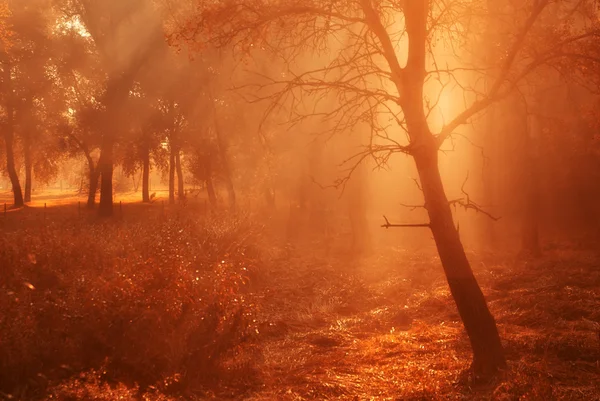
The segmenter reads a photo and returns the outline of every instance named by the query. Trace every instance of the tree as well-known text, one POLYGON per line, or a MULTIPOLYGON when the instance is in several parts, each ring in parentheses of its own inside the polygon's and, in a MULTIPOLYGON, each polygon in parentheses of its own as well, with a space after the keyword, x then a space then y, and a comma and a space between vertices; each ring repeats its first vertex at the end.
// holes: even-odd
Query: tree
POLYGON ((9 3, 2 3, 2 28, 3 34, 0 51, 0 60, 2 63, 2 70, 4 122, 3 126, 5 146, 6 164, 6 168, 11 182, 14 201, 14 207, 20 207, 24 205, 23 195, 15 163, 14 143, 15 131, 15 99, 13 85, 13 79, 14 61, 10 53, 16 46, 18 49, 18 43, 13 36, 13 14, 9 3))
POLYGON ((138 83, 132 92, 128 107, 131 112, 131 132, 124 147, 123 165, 126 172, 133 175, 140 167, 142 171, 142 202, 150 202, 149 183, 149 177, 153 162, 162 161, 163 157, 161 142, 164 138, 164 134, 167 128, 166 123, 159 106, 159 98, 154 94, 142 85, 138 83))
POLYGON ((102 131, 100 143, 101 154, 98 163, 98 168, 101 178, 101 194, 99 212, 101 216, 111 216, 113 212, 113 187, 114 147, 124 128, 124 105, 127 101, 136 78, 149 73, 155 65, 150 61, 156 61, 166 48, 159 20, 151 3, 138 0, 117 1, 63 0, 63 9, 72 15, 76 15, 95 44, 103 69, 108 75, 103 95, 100 101, 105 118, 101 127, 102 131))
POLYGON ((335 121, 333 134, 341 132, 366 121, 370 125, 372 140, 363 153, 357 155, 358 162, 372 156, 378 161, 397 153, 411 155, 417 168, 429 221, 426 225, 432 232, 447 280, 473 349, 473 370, 478 375, 490 375, 505 367, 506 363, 496 325, 468 261, 455 225, 438 166, 438 149, 460 127, 494 103, 510 94, 536 69, 579 52, 577 45, 597 39, 599 31, 593 26, 583 32, 565 29, 555 33, 551 42, 536 30, 536 22, 551 2, 544 0, 528 1, 511 20, 519 24, 501 60, 494 60, 498 66, 496 78, 486 91, 471 89, 466 95, 467 106, 436 133, 432 132, 428 119, 448 81, 460 83, 460 71, 469 70, 472 75, 485 75, 489 65, 460 65, 460 53, 446 69, 438 65, 433 47, 439 40, 468 51, 476 30, 487 22, 485 2, 406 1, 402 2, 361 0, 349 1, 290 1, 234 0, 220 3, 200 3, 200 12, 178 32, 178 38, 191 43, 201 50, 210 46, 231 46, 245 56, 253 54, 253 49, 266 48, 283 58, 289 67, 277 77, 268 77, 253 87, 260 97, 290 110, 292 120, 318 117, 335 121), (337 93, 340 106, 332 109, 318 103, 324 93, 337 93), (305 107, 306 98, 312 99, 316 106, 305 107), (439 93, 431 95, 432 85, 437 85, 439 93), (402 142, 400 131, 406 132, 407 141, 402 142), (390 120, 396 123, 393 130, 388 128, 390 120), (310 64, 300 58, 312 57, 310 64))
POLYGON ((58 134, 68 152, 72 155, 79 153, 83 155, 86 161, 88 170, 88 194, 87 207, 90 209, 94 208, 100 175, 99 173, 97 152, 99 135, 96 131, 96 125, 99 121, 99 113, 91 104, 83 104, 76 108, 70 109, 72 111, 68 118, 62 123, 58 134))
MULTIPOLYGON (((57 21, 52 9, 47 9, 48 0, 33 0, 28 2, 8 2, 7 6, 10 13, 7 18, 11 40, 4 48, 5 71, 4 80, 5 88, 7 127, 6 134, 11 150, 7 153, 14 161, 18 159, 24 167, 25 175, 24 202, 31 201, 34 166, 38 179, 49 180, 57 171, 56 161, 59 149, 50 134, 54 126, 54 116, 60 108, 61 94, 53 83, 56 79, 54 57, 54 38, 52 34, 52 28, 57 21), (14 146, 19 151, 15 158, 14 146)), ((8 170, 12 181, 17 184, 12 170, 18 170, 12 165, 8 170)), ((15 196, 19 197, 18 189, 15 196)))
MULTIPOLYGON (((524 255, 536 256, 541 253, 540 232, 541 211, 550 197, 540 194, 552 192, 552 187, 542 188, 542 183, 547 176, 548 166, 543 167, 544 150, 551 141, 547 134, 550 125, 561 124, 563 136, 569 130, 560 121, 570 114, 568 105, 576 100, 568 95, 568 88, 576 86, 585 91, 598 89, 597 67, 600 60, 594 38, 598 34, 597 13, 592 2, 563 2, 548 2, 545 12, 541 13, 530 33, 524 53, 531 52, 529 59, 515 61, 517 65, 536 58, 536 51, 553 50, 539 59, 540 64, 517 85, 517 89, 491 107, 485 117, 487 121, 484 131, 484 150, 486 154, 486 192, 488 203, 499 205, 501 214, 510 218, 511 211, 518 217, 521 229, 521 250, 524 255), (552 106, 552 103, 561 103, 562 107, 552 106)), ((510 40, 520 21, 508 22, 493 15, 517 15, 523 5, 502 0, 488 2, 488 6, 492 11, 486 31, 487 37, 480 49, 491 60, 499 58, 510 40)), ((496 68, 487 76, 491 87, 500 71, 496 68)))
POLYGON ((4 132, 4 137, 6 149, 6 167, 12 186, 14 201, 14 207, 20 207, 24 205, 23 194, 15 164, 14 143, 14 97, 11 82, 12 81, 11 74, 13 67, 9 58, 6 55, 2 61, 3 75, 3 80, 5 89, 4 98, 5 113, 4 132))

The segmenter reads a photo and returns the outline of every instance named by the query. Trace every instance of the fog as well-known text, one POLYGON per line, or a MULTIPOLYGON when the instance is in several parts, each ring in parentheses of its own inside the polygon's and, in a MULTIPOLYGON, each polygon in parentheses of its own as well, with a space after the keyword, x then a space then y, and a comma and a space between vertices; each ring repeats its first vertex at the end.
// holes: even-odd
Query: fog
POLYGON ((0 398, 25 400, 202 399, 286 400, 499 399, 595 399, 598 395, 600 250, 600 29, 597 5, 592 1, 499 1, 475 0, 412 2, 357 0, 330 1, 242 0, 223 1, 176 0, 6 0, 0 2, 0 338, 0 398))

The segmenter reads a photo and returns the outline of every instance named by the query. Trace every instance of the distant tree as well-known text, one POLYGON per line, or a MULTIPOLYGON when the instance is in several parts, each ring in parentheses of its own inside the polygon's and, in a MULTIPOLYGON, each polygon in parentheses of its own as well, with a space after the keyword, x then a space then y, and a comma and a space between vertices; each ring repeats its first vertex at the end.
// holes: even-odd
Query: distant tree
POLYGON ((96 129, 100 123, 101 113, 90 104, 85 104, 71 110, 71 115, 67 116, 58 130, 58 135, 66 151, 72 155, 81 154, 86 160, 88 172, 88 194, 87 207, 91 209, 95 206, 96 197, 100 175, 98 167, 98 161, 99 157, 95 154, 98 148, 100 136, 96 129))
POLYGON ((156 66, 151 60, 160 60, 159 54, 163 54, 166 47, 160 21, 152 3, 139 0, 129 0, 121 1, 111 0, 99 2, 90 0, 63 0, 61 5, 63 10, 77 16, 94 42, 103 70, 108 73, 104 92, 99 102, 102 106, 104 115, 101 133, 100 147, 101 151, 98 167, 101 177, 101 193, 99 213, 103 216, 111 216, 113 212, 113 193, 112 180, 114 164, 114 147, 121 134, 127 130, 125 122, 125 104, 136 79, 145 74, 149 74, 156 66))
POLYGON ((0 55, 2 66, 2 99, 4 115, 3 122, 3 133, 5 144, 6 168, 11 182, 15 207, 20 207, 24 205, 23 195, 15 163, 14 143, 15 139, 15 99, 13 85, 13 73, 15 60, 12 53, 15 49, 19 49, 19 39, 15 37, 13 28, 15 16, 11 8, 12 4, 7 1, 1 4, 1 16, 2 20, 1 27, 2 38, 0 51, 0 55))
MULTIPOLYGON (((545 133, 560 125, 564 134, 571 130, 559 121, 570 118, 570 105, 578 99, 566 95, 576 88, 585 92, 598 90, 598 67, 600 63, 598 46, 598 11, 591 1, 575 2, 565 1, 561 2, 548 2, 528 36, 526 47, 522 53, 527 58, 514 61, 518 67, 532 61, 542 49, 550 48, 550 52, 539 59, 533 70, 516 85, 516 90, 491 107, 485 117, 487 121, 484 131, 484 151, 487 155, 485 184, 487 203, 499 205, 501 209, 517 214, 521 228, 521 252, 526 255, 536 256, 541 254, 540 225, 544 204, 549 197, 542 196, 542 191, 547 192, 552 188, 543 188, 543 183, 547 170, 544 166, 544 150, 551 141, 545 133)), ((482 47, 489 64, 495 67, 493 60, 500 58, 510 44, 521 20, 522 4, 501 0, 487 2, 490 13, 482 47), (505 14, 507 18, 497 18, 505 14)), ((492 86, 500 71, 494 67, 487 76, 488 85, 492 86)), ((494 228, 490 225, 487 232, 493 234, 494 228)), ((476 64, 482 64, 483 60, 476 57, 476 64)), ((571 149, 565 148, 565 154, 570 154, 571 149)))
POLYGON ((141 169, 142 191, 142 202, 150 202, 149 181, 152 164, 160 163, 164 157, 162 142, 166 128, 159 106, 159 100, 150 93, 144 91, 143 87, 138 83, 132 93, 128 106, 130 113, 131 132, 121 145, 124 170, 131 175, 141 169))
POLYGON ((201 50, 209 46, 232 46, 242 54, 251 54, 254 47, 271 49, 288 63, 289 68, 276 76, 267 77, 255 87, 259 97, 289 109, 293 121, 318 115, 335 121, 336 132, 341 132, 363 122, 369 123, 373 139, 363 153, 357 156, 356 163, 371 156, 379 163, 394 153, 406 154, 414 158, 430 221, 425 225, 431 229, 450 288, 470 340, 474 355, 473 368, 476 375, 490 375, 505 367, 506 363, 495 321, 488 308, 483 294, 474 276, 455 225, 438 166, 438 149, 457 129, 496 102, 514 91, 523 80, 539 67, 564 58, 566 53, 579 53, 578 44, 598 39, 598 31, 594 26, 582 32, 566 29, 556 32, 551 38, 538 35, 536 23, 551 2, 544 0, 527 1, 511 19, 517 23, 512 39, 499 60, 494 60, 499 70, 493 82, 485 91, 473 89, 466 94, 466 107, 434 134, 427 118, 436 105, 436 96, 427 97, 425 91, 436 78, 441 91, 448 82, 460 82, 460 70, 469 70, 471 74, 486 74, 490 65, 461 65, 459 56, 454 61, 457 65, 439 66, 432 50, 437 41, 450 42, 449 48, 461 48, 468 52, 476 32, 487 22, 485 2, 471 1, 458 2, 428 1, 395 2, 366 0, 346 1, 260 1, 235 0, 226 2, 199 3, 199 14, 182 28, 180 37, 201 50), (341 106, 334 109, 305 107, 304 98, 317 101, 322 94, 336 92, 341 106), (391 131, 390 121, 395 122, 393 131, 404 131, 408 137, 406 143, 391 131), (299 55, 315 57, 312 63, 296 63, 299 55))

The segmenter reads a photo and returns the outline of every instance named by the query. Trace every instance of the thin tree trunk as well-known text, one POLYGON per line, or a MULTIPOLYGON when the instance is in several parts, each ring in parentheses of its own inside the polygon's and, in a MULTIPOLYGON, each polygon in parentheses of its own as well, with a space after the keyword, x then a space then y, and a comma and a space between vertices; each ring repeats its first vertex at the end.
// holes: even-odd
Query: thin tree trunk
POLYGON ((175 204, 175 171, 176 167, 175 165, 176 161, 175 148, 172 143, 171 145, 169 165, 169 204, 175 204))
POLYGON ((184 182, 182 169, 180 152, 178 150, 175 157, 176 171, 177 175, 178 191, 178 198, 180 201, 184 200, 185 196, 184 189, 184 182))
MULTIPOLYGON (((402 82, 397 82, 398 92, 402 94, 402 107, 405 116, 407 129, 413 146, 411 152, 416 164, 430 221, 430 226, 448 283, 471 344, 473 352, 473 371, 476 376, 490 376, 506 366, 503 350, 495 321, 489 310, 482 292, 475 278, 467 258, 457 230, 454 224, 451 209, 441 179, 438 162, 438 142, 429 129, 423 105, 423 92, 426 70, 427 29, 428 1, 407 3, 404 9, 406 29, 409 39, 408 58, 403 72, 404 78, 402 82)), ((364 7, 370 12, 369 18, 378 18, 368 0, 363 0, 364 7)), ((398 69, 397 59, 392 59, 394 69, 398 69)))
POLYGON ((29 136, 27 133, 23 138, 24 152, 25 176, 25 181, 24 202, 26 203, 31 202, 32 186, 32 174, 33 166, 32 168, 31 146, 29 136))
POLYGON ((105 137, 102 144, 101 153, 98 164, 98 168, 101 178, 100 187, 101 191, 99 209, 99 214, 104 217, 109 217, 113 215, 113 187, 112 183, 114 166, 113 165, 113 145, 112 138, 105 137))
POLYGON ((454 224, 451 210, 444 190, 439 171, 436 146, 432 146, 428 152, 422 152, 415 155, 415 159, 425 199, 430 220, 430 225, 442 264, 449 286, 473 349, 473 370, 477 375, 490 376, 506 366, 503 350, 495 321, 487 306, 484 296, 475 278, 467 258, 457 230, 454 224))
POLYGON ((208 198, 210 203, 213 208, 217 208, 217 199, 215 190, 212 177, 212 166, 210 161, 208 160, 209 156, 206 156, 207 158, 204 163, 205 163, 205 175, 206 173, 205 181, 207 192, 208 198))
POLYGON ((228 153, 227 145, 226 140, 223 136, 220 127, 217 114, 216 109, 212 101, 211 103, 213 108, 213 114, 218 147, 221 160, 223 168, 223 172, 225 180, 226 187, 228 194, 229 206, 231 210, 234 210, 236 205, 236 196, 232 178, 231 170, 227 153, 228 153))
POLYGON ((212 177, 207 177, 206 180, 207 193, 209 201, 212 207, 215 208, 217 207, 217 199, 215 190, 212 177))
POLYGON ((6 86, 7 97, 6 104, 6 113, 7 117, 5 134, 6 156, 7 170, 12 186, 14 201, 14 207, 20 207, 24 206, 24 201, 21 187, 15 166, 14 153, 14 111, 12 81, 11 73, 12 69, 9 61, 5 61, 3 67, 4 83, 6 86))
MULTIPOLYGON (((498 173, 500 150, 502 135, 502 131, 506 129, 506 120, 499 118, 506 111, 503 101, 489 107, 483 118, 484 126, 482 142, 487 157, 484 157, 482 174, 483 182, 482 187, 486 205, 496 205, 498 188, 498 173)), ((483 37, 484 43, 492 44, 510 37, 503 32, 502 24, 497 17, 505 4, 505 0, 487 0, 487 6, 490 17, 484 30, 483 37)), ((492 219, 483 219, 482 235, 484 244, 492 246, 497 245, 497 226, 492 219)), ((501 56, 498 52, 501 46, 485 45, 485 52, 486 62, 493 67, 501 56)), ((491 89, 497 77, 499 66, 491 69, 484 83, 486 92, 491 89)))
MULTIPOLYGON (((528 126, 525 135, 525 145, 523 151, 523 171, 525 175, 524 185, 523 189, 524 201, 522 217, 522 253, 531 256, 537 257, 541 255, 541 250, 539 234, 540 193, 539 184, 538 157, 537 144, 536 140, 538 136, 539 124, 538 117, 534 114, 529 116, 528 126)), ((537 102, 532 109, 537 112, 537 102)))
POLYGON ((144 149, 143 159, 142 180, 142 194, 143 202, 150 202, 149 189, 149 185, 150 163, 150 157, 148 149, 144 149))
POLYGON ((13 143, 14 142, 13 135, 11 130, 10 126, 5 134, 6 156, 7 170, 12 186, 14 201, 14 207, 20 207, 24 206, 24 201, 21 187, 18 175, 16 171, 14 158, 14 154, 13 143))

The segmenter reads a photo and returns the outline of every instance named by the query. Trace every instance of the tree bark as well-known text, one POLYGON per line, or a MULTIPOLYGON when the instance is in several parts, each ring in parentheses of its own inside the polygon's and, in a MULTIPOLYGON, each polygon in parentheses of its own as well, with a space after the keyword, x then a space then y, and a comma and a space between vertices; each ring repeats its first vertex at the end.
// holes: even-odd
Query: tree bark
MULTIPOLYGON (((426 56, 428 1, 407 3, 404 9, 406 28, 409 39, 408 58, 403 73, 399 71, 399 64, 394 55, 387 55, 394 58, 393 71, 404 78, 398 84, 398 91, 402 94, 401 105, 404 112, 407 128, 411 141, 411 152, 416 164, 430 221, 430 226, 448 283, 471 344, 473 352, 473 371, 476 376, 491 376, 507 366, 495 321, 489 310, 482 292, 473 273, 454 223, 450 206, 441 179, 438 162, 438 142, 429 129, 423 105, 423 90, 426 72, 425 64, 426 56)), ((370 8, 372 19, 375 11, 370 8)), ((365 3, 366 7, 370 7, 370 3, 365 3)), ((394 49, 389 49, 390 54, 394 49)))
POLYGON ((25 175, 25 181, 24 202, 26 203, 31 202, 32 186, 32 174, 33 166, 32 168, 31 145, 29 135, 26 133, 23 139, 24 153, 25 175))
POLYGON ((142 194, 143 202, 150 202, 149 187, 150 162, 150 155, 148 149, 144 149, 143 159, 142 178, 142 194))
POLYGON ((20 207, 24 206, 24 202, 23 195, 17 172, 15 167, 14 150, 14 111, 12 81, 11 72, 12 68, 9 62, 5 60, 3 67, 3 74, 7 92, 6 109, 7 118, 5 135, 4 136, 6 148, 6 156, 7 170, 12 186, 14 202, 14 207, 20 207))
POLYGON ((89 178, 88 187, 88 194, 87 207, 91 209, 95 207, 95 202, 98 185, 99 175, 100 174, 99 169, 96 165, 92 157, 88 147, 85 142, 80 140, 74 135, 70 134, 71 139, 75 142, 82 152, 87 161, 88 167, 88 180, 89 178))
MULTIPOLYGON (((541 250, 539 234, 540 192, 539 185, 538 156, 537 141, 539 126, 538 117, 534 114, 529 116, 528 115, 527 128, 525 135, 525 145, 523 151, 523 171, 525 175, 523 190, 524 200, 523 199, 522 232, 522 253, 530 256, 537 257, 541 255, 541 250)), ((532 109, 537 112, 537 101, 532 109)))
POLYGON ((210 203, 213 208, 217 208, 217 199, 215 190, 212 177, 212 167, 211 162, 207 159, 211 156, 206 156, 207 158, 205 161, 205 175, 206 173, 205 181, 207 192, 208 198, 210 203))
POLYGON ((175 146, 171 143, 170 149, 169 172, 169 204, 175 204, 175 170, 176 166, 175 165, 176 161, 175 146))
POLYGON ((90 156, 88 163, 89 173, 89 189, 88 194, 87 207, 91 209, 94 208, 97 190, 98 187, 99 173, 98 169, 94 167, 93 161, 90 156))
POLYGON ((100 216, 109 217, 113 215, 113 187, 112 183, 113 175, 113 143, 112 138, 105 136, 102 141, 101 154, 98 164, 98 169, 101 177, 100 190, 101 188, 99 211, 100 216))
POLYGON ((236 206, 236 196, 232 178, 231 170, 227 153, 227 145, 226 140, 222 134, 220 127, 216 110, 216 108, 212 102, 211 102, 213 109, 214 124, 217 140, 219 151, 220 158, 222 163, 222 167, 225 180, 226 188, 228 192, 228 197, 230 210, 234 210, 236 206))
MULTIPOLYGON (((14 149, 13 147, 14 139, 11 126, 10 126, 5 134, 6 156, 7 170, 12 186, 14 203, 14 207, 20 207, 24 206, 24 201, 21 187, 18 175, 16 171, 14 157, 14 149)), ((8 120, 11 120, 10 116, 8 120)))
POLYGON ((467 258, 457 230, 454 224, 451 210, 444 190, 439 171, 438 162, 437 146, 430 146, 429 149, 415 154, 415 159, 425 198, 425 202, 430 220, 430 226, 448 283, 459 313, 463 322, 473 350, 473 371, 480 376, 490 376, 506 366, 503 350, 495 321, 487 306, 484 296, 475 278, 467 258))
POLYGON ((177 175, 178 191, 178 198, 180 201, 184 200, 185 196, 184 189, 184 182, 182 169, 181 162, 181 158, 180 151, 177 151, 175 158, 176 170, 177 175))

